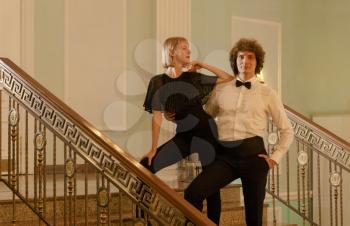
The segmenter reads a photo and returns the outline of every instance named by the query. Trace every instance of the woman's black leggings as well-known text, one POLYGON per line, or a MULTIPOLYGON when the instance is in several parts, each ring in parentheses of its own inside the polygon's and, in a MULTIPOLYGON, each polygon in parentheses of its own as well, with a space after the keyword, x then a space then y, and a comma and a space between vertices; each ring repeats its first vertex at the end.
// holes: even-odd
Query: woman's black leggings
MULTIPOLYGON (((209 164, 214 161, 216 153, 215 139, 212 135, 207 133, 211 133, 209 128, 209 131, 203 130, 192 131, 180 133, 177 133, 173 138, 157 148, 157 152, 152 160, 150 165, 148 165, 148 158, 143 158, 140 162, 144 167, 148 169, 153 173, 155 173, 166 167, 178 162, 193 153, 198 153, 203 169, 209 164)), ((220 189, 211 195, 207 197, 207 214, 208 218, 218 225, 220 221, 221 208, 220 189)))

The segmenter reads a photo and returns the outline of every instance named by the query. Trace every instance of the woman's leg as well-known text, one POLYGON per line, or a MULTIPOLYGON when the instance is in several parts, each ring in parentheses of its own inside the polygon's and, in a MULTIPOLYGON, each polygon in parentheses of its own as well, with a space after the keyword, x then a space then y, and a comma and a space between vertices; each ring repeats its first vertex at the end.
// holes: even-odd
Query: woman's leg
POLYGON ((148 165, 148 160, 147 158, 143 158, 140 162, 145 168, 149 169, 152 173, 156 173, 162 169, 167 167, 181 160, 186 157, 190 154, 190 149, 191 137, 190 135, 182 134, 176 134, 173 138, 157 148, 157 151, 155 155, 152 160, 150 165, 148 165))
MULTIPOLYGON (((190 146, 191 136, 185 136, 182 134, 176 134, 173 138, 157 148, 157 152, 153 158, 150 165, 148 163, 148 159, 146 158, 141 159, 140 164, 142 165, 153 173, 160 171, 160 170, 173 164, 188 156, 190 152, 190 146)), ((136 205, 136 216, 138 217, 145 218, 145 212, 140 208, 136 205)))
MULTIPOLYGON (((216 156, 216 152, 218 148, 217 139, 218 134, 217 133, 217 129, 216 124, 214 120, 210 118, 208 121, 208 128, 200 130, 196 134, 196 136, 192 139, 191 148, 191 152, 195 152, 199 154, 199 159, 203 168, 203 170, 214 161, 216 156)), ((207 217, 216 224, 219 225, 220 221, 221 211, 221 202, 220 191, 219 189, 215 192, 207 197, 206 196, 207 204, 207 217)))

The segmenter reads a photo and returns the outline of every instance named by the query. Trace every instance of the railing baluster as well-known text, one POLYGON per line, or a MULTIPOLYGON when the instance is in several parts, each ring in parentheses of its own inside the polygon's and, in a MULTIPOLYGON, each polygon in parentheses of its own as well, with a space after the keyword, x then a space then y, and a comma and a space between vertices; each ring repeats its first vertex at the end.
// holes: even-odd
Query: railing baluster
POLYGON ((276 180, 277 187, 276 185, 277 189, 277 194, 279 197, 280 193, 280 176, 279 178, 280 171, 279 165, 278 164, 275 168, 276 168, 276 174, 277 180, 276 178, 277 182, 276 180))
MULTIPOLYGON (((100 225, 100 209, 98 204, 96 200, 96 209, 97 215, 96 217, 97 225, 100 225)), ((100 181, 99 174, 100 174, 97 170, 96 175, 96 195, 100 187, 100 181)))
POLYGON ((107 191, 109 199, 108 207, 107 210, 108 226, 112 225, 111 224, 111 211, 110 211, 112 204, 111 206, 112 202, 112 195, 110 185, 110 183, 107 179, 107 191))
POLYGON ((77 173, 77 157, 75 152, 73 152, 73 160, 75 169, 74 178, 74 185, 73 202, 73 219, 74 225, 78 224, 76 222, 76 206, 77 190, 77 179, 76 179, 78 171, 77 173))
POLYGON ((286 184, 287 188, 286 188, 287 190, 287 203, 290 204, 290 174, 289 169, 290 165, 289 152, 287 152, 286 155, 286 174, 287 182, 286 180, 287 186, 286 184))
MULTIPOLYGON (((16 189, 18 193, 19 191, 19 176, 20 172, 19 157, 19 151, 20 153, 19 145, 20 147, 19 139, 20 135, 19 137, 20 125, 19 127, 20 121, 18 121, 16 126, 15 127, 15 137, 16 155, 15 153, 16 159, 16 166, 15 164, 16 171, 15 169, 16 189)), ((19 120, 20 118, 19 104, 15 102, 15 108, 17 112, 18 116, 19 120)))
POLYGON ((1 123, 0 128, 0 179, 2 179, 2 172, 3 168, 2 163, 2 153, 3 149, 2 136, 2 129, 3 125, 2 112, 3 111, 2 106, 2 102, 3 98, 2 97, 3 81, 3 73, 4 73, 2 69, 1 68, 0 75, 0 125, 1 123))
MULTIPOLYGON (((335 225, 338 226, 338 199, 339 201, 338 196, 338 186, 333 186, 334 188, 334 198, 335 214, 335 225)), ((337 172, 337 167, 335 163, 334 166, 334 172, 337 172)))
POLYGON ((84 206, 85 212, 84 211, 85 222, 85 226, 89 225, 88 224, 87 221, 88 223, 88 211, 87 213, 88 209, 87 210, 88 202, 88 163, 85 159, 84 161, 84 178, 85 194, 85 198, 84 196, 85 200, 84 206))
MULTIPOLYGON (((8 183, 11 184, 11 171, 12 173, 11 166, 11 145, 12 147, 11 142, 11 129, 9 120, 9 111, 8 113, 7 118, 8 116, 8 148, 7 146, 8 150, 8 160, 7 171, 8 179, 8 183)), ((9 98, 9 102, 8 104, 9 108, 8 108, 10 112, 11 108, 11 103, 12 99, 10 95, 9 98)))
MULTIPOLYGON (((69 205, 68 213, 69 221, 69 226, 73 225, 72 222, 72 195, 71 178, 67 178, 68 180, 68 187, 69 201, 68 199, 69 205)), ((66 147, 68 148, 68 159, 70 160, 72 159, 72 155, 70 146, 66 147)), ((75 168, 75 165, 74 166, 75 168)))
POLYGON ((67 152, 67 146, 68 145, 64 144, 64 226, 68 225, 67 224, 67 183, 66 168, 67 152))
MULTIPOLYGON (((18 125, 11 125, 11 135, 12 153, 12 167, 11 165, 12 170, 11 179, 10 184, 11 182, 12 189, 18 191, 16 187, 16 150, 17 152, 16 144, 17 136, 16 138, 17 133, 16 128, 18 125)), ((12 212, 13 216, 12 223, 14 226, 16 223, 16 209, 15 192, 13 191, 12 194, 12 198, 13 204, 12 202, 13 207, 12 212)), ((12 103, 12 109, 15 110, 15 100, 13 100, 12 103)), ((17 114, 18 116, 18 111, 17 114)))
MULTIPOLYGON (((47 192, 46 194, 47 184, 47 169, 46 171, 47 165, 47 154, 46 143, 42 151, 43 161, 43 167, 42 165, 43 173, 43 215, 45 218, 46 214, 47 207, 46 204, 46 198, 47 192)), ((43 125, 42 124, 43 130, 43 135, 46 140, 46 127, 43 125)))
POLYGON ((28 112, 26 109, 25 114, 25 198, 28 200, 29 197, 28 196, 29 191, 28 186, 29 186, 28 182, 29 166, 28 153, 29 149, 28 144, 28 112))
MULTIPOLYGON (((300 194, 300 166, 297 162, 297 172, 296 170, 297 174, 297 195, 298 199, 297 197, 298 205, 298 211, 301 212, 301 206, 300 199, 301 201, 300 194)), ((297 145, 297 153, 300 153, 300 142, 298 142, 297 145)))
MULTIPOLYGON (((38 172, 37 165, 37 151, 35 147, 34 148, 34 153, 33 151, 34 155, 34 206, 37 211, 38 209, 38 205, 37 201, 38 203, 37 196, 37 170, 38 172)), ((37 132, 37 120, 35 117, 34 122, 34 136, 37 132)))
MULTIPOLYGON (((344 224, 343 206, 343 181, 341 181, 340 188, 340 218, 341 222, 340 225, 343 226, 344 224)), ((343 172, 342 168, 339 169, 340 177, 340 178, 344 178, 343 177, 342 171, 343 172)))
MULTIPOLYGON (((301 179, 302 185, 301 189, 302 195, 301 193, 302 197, 302 201, 301 210, 303 215, 306 216, 306 207, 305 192, 306 194, 305 189, 305 166, 304 164, 301 168, 301 179)), ((302 151, 304 151, 305 146, 306 145, 302 144, 302 151)), ((305 221, 304 222, 305 224, 305 221)))
POLYGON ((307 203, 308 207, 307 208, 308 216, 310 219, 314 219, 313 216, 313 206, 312 201, 313 203, 311 196, 313 188, 312 184, 313 178, 313 159, 312 150, 309 146, 305 146, 307 147, 307 153, 309 157, 308 160, 308 167, 307 174, 308 172, 307 179, 307 189, 306 187, 307 203))
POLYGON ((121 191, 119 189, 118 194, 119 210, 119 220, 120 224, 118 225, 123 226, 123 207, 122 203, 123 199, 123 195, 121 191))
POLYGON ((319 225, 322 225, 322 208, 321 191, 321 178, 320 161, 320 155, 321 154, 317 153, 317 173, 318 179, 317 177, 318 182, 317 180, 318 188, 318 205, 319 221, 319 225))
MULTIPOLYGON (((276 195, 275 182, 275 172, 273 167, 270 171, 271 172, 272 182, 271 181, 272 185, 272 193, 276 195)), ((274 196, 272 200, 273 210, 273 221, 275 225, 277 221, 276 216, 275 209, 276 211, 276 201, 274 196)))
MULTIPOLYGON (((39 190, 38 203, 38 207, 40 215, 43 216, 43 191, 42 187, 43 181, 43 157, 42 150, 37 149, 37 147, 35 147, 36 151, 37 151, 38 167, 38 176, 39 180, 38 182, 39 190)), ((41 133, 42 132, 41 121, 37 120, 38 125, 38 129, 37 133, 41 133)), ((39 220, 39 225, 41 225, 41 223, 39 220)))
MULTIPOLYGON (((332 201, 333 194, 332 190, 332 186, 329 182, 330 198, 330 219, 331 223, 330 226, 333 226, 333 199, 332 201)), ((330 176, 332 169, 332 161, 330 160, 328 160, 329 166, 329 172, 328 172, 330 176)))
POLYGON ((53 134, 53 225, 56 226, 56 201, 57 203, 56 196, 56 144, 56 136, 57 135, 53 134))
MULTIPOLYGON (((107 212, 106 208, 109 208, 109 203, 108 201, 107 206, 101 206, 100 207, 101 211, 102 209, 101 218, 100 216, 101 223, 102 225, 106 225, 109 221, 108 214, 108 210, 107 212)), ((102 184, 101 188, 106 189, 107 185, 106 187, 106 179, 104 175, 102 174, 101 176, 102 184)), ((107 190, 104 190, 108 193, 106 194, 108 199, 109 199, 110 195, 109 190, 108 192, 108 188, 107 190)), ((101 203, 99 204, 101 205, 101 203)))

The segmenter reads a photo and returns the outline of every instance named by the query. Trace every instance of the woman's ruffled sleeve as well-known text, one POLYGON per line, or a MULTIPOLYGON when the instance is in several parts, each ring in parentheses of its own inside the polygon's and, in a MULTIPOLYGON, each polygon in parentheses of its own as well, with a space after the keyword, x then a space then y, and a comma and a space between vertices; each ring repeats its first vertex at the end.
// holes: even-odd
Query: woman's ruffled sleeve
POLYGON ((150 80, 147 91, 144 103, 144 110, 152 114, 153 110, 160 111, 161 111, 160 95, 159 86, 159 81, 158 83, 156 77, 155 77, 150 80))

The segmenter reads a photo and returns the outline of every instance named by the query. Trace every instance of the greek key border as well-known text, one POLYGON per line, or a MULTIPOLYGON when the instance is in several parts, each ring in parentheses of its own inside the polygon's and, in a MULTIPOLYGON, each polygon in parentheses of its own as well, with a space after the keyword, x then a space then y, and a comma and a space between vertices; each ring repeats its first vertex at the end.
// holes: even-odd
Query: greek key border
POLYGON ((186 217, 163 197, 158 193, 139 179, 136 175, 129 171, 112 155, 95 142, 76 125, 61 112, 53 107, 50 103, 33 88, 24 82, 18 74, 8 70, 1 62, 0 67, 4 89, 11 94, 26 108, 33 113, 50 127, 63 138, 65 142, 69 143, 79 154, 89 161, 108 178, 114 182, 114 184, 122 190, 139 204, 145 207, 151 215, 155 216, 165 225, 185 225, 186 221, 186 217))
POLYGON ((295 138, 303 141, 307 143, 312 147, 329 158, 334 160, 346 170, 350 172, 350 150, 346 149, 346 148, 339 145, 333 140, 329 137, 323 135, 320 131, 314 130, 304 123, 296 118, 288 114, 291 123, 295 134, 295 138))

